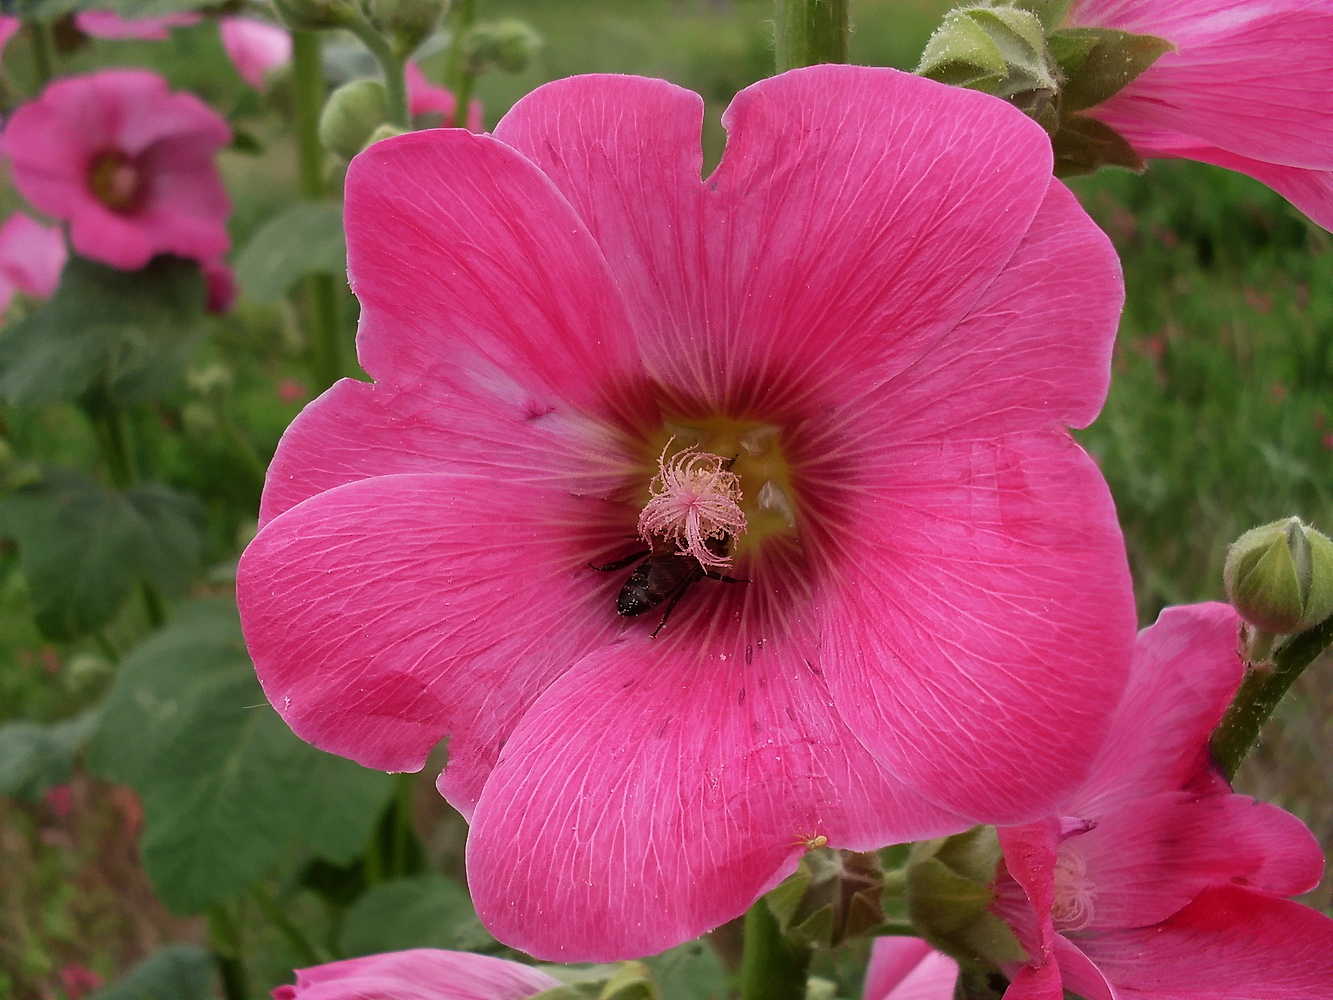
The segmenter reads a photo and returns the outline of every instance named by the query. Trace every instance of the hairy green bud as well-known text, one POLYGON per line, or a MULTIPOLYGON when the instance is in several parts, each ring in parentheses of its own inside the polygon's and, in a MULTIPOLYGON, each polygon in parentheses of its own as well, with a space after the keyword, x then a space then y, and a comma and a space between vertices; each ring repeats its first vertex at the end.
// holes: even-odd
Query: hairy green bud
POLYGON ((784 933, 798 938, 815 947, 833 948, 852 938, 871 933, 884 922, 883 897, 883 872, 875 855, 821 847, 807 852, 795 873, 769 894, 767 903, 784 933))
POLYGON ((1333 541, 1294 516, 1247 531, 1229 548, 1224 569, 1224 581, 1229 599, 1243 618, 1256 628, 1271 634, 1291 634, 1305 631, 1333 614, 1333 541))
POLYGON ((352 81, 340 87, 331 94, 322 111, 319 124, 319 140, 329 150, 347 159, 351 159, 369 144, 373 135, 388 117, 387 94, 384 84, 380 80, 366 78, 352 81))
POLYGON ((521 73, 544 44, 542 38, 527 23, 513 19, 475 25, 463 39, 462 49, 469 71, 478 75, 493 67, 509 73, 521 73))

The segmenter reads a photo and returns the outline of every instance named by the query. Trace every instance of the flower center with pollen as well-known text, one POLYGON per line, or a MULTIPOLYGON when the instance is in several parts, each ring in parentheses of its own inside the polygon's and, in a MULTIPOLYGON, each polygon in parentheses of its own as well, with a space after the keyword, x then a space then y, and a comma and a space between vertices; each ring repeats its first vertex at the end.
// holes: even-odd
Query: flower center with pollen
POLYGON ((1052 918, 1057 931, 1074 931, 1086 928, 1093 918, 1095 910, 1095 887, 1087 875, 1087 865, 1082 857, 1070 850, 1060 850, 1054 870, 1054 899, 1052 909, 1052 918))
POLYGON ((796 516, 788 466, 780 448, 780 428, 772 425, 719 418, 714 420, 667 422, 655 445, 658 471, 651 481, 639 521, 639 531, 644 540, 675 540, 681 553, 694 556, 705 569, 716 570, 730 565, 733 556, 773 535, 795 531, 796 516))
POLYGON ((95 198, 113 211, 122 212, 133 210, 142 196, 142 173, 131 158, 118 151, 108 151, 98 156, 93 162, 89 171, 89 186, 95 198))

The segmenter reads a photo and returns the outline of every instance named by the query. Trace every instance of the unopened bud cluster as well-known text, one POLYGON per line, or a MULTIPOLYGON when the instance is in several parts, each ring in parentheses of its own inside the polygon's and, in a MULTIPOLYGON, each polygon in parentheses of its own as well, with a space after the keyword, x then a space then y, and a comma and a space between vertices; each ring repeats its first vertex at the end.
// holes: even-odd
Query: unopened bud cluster
POLYGON ((1298 633, 1313 627, 1333 614, 1333 541, 1294 516, 1247 531, 1229 548, 1224 570, 1224 580, 1229 600, 1248 623, 1264 632, 1277 635, 1298 633))

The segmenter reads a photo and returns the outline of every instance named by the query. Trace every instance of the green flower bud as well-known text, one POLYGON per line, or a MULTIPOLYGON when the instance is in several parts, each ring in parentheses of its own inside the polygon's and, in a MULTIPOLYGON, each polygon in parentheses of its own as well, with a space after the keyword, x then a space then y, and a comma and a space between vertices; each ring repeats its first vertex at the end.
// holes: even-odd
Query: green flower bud
POLYGON ((876 855, 821 847, 807 852, 795 873, 768 895, 768 905, 783 931, 815 947, 834 948, 847 940, 873 932, 886 920, 882 902, 883 874, 876 855))
POLYGON ((352 0, 272 0, 279 18, 286 27, 297 30, 316 30, 342 27, 356 19, 359 15, 352 0))
POLYGON ((1292 634, 1307 630, 1333 614, 1333 541, 1293 516, 1246 532, 1229 548, 1224 569, 1224 582, 1229 599, 1246 622, 1265 632, 1275 634, 1292 634))
POLYGON ((1030 11, 1012 6, 975 6, 950 12, 928 43, 916 73, 948 84, 979 90, 1001 97, 1036 118, 1044 113, 1058 89, 1057 70, 1046 49, 1044 29, 1040 19, 1030 11))
POLYGON ((358 79, 343 85, 331 94, 322 111, 319 124, 319 137, 324 147, 347 159, 351 159, 368 144, 376 130, 388 117, 386 89, 381 81, 373 79, 358 79))
POLYGON ((995 829, 979 826, 955 836, 913 844, 906 867, 906 900, 911 921, 936 948, 966 961, 994 963, 1025 961, 1028 956, 1009 927, 989 910, 996 897, 993 888, 1002 854, 995 829))
POLYGON ((404 51, 412 50, 434 32, 449 4, 448 0, 364 0, 366 12, 372 23, 383 33, 397 39, 404 51))
POLYGON ((521 73, 544 44, 542 38, 527 24, 519 20, 507 19, 496 22, 476 25, 469 31, 462 44, 463 53, 470 73, 479 74, 494 66, 508 73, 521 73))

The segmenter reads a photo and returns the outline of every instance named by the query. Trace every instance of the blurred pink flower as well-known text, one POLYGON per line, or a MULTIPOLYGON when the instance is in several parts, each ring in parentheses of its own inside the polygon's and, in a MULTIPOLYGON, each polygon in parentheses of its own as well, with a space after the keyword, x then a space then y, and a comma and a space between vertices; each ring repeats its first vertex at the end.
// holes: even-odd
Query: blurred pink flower
POLYGON ((1252 176, 1277 191, 1322 227, 1333 230, 1333 25, 1333 6, 1322 0, 1075 0, 1066 20, 1070 26, 1113 28, 1165 38, 1176 46, 1118 94, 1089 112, 1123 135, 1143 158, 1186 158, 1214 164, 1252 176))
POLYGON ((105 983, 103 977, 80 963, 69 963, 59 970, 59 977, 66 996, 70 1000, 78 1000, 89 993, 101 988, 105 983))
MULTIPOLYGON (((431 83, 416 63, 408 63, 406 67, 406 79, 410 114, 414 116, 420 115, 435 114, 442 116, 445 125, 452 125, 457 109, 457 99, 450 89, 431 83)), ((470 100, 466 129, 479 134, 483 129, 483 107, 477 99, 470 100)))
POLYGON ((22 26, 22 20, 16 17, 0 15, 0 54, 2 54, 9 40, 19 31, 22 26))
MULTIPOLYGON (((770 78, 740 93, 725 114, 731 140, 718 170, 701 181, 703 100, 663 81, 613 75, 564 79, 525 96, 488 137, 439 128, 381 141, 351 161, 345 203, 351 283, 363 306, 357 352, 373 384, 344 379, 309 406, 286 432, 265 483, 260 531, 241 561, 237 588, 247 637, 267 696, 302 738, 380 770, 417 771, 442 737, 450 741, 439 790, 472 821, 467 864, 480 916, 501 940, 543 958, 598 960, 654 954, 736 916, 795 868, 811 836, 859 851, 988 822, 1031 822, 1076 788, 1099 745, 1127 674, 1135 617, 1121 534, 1103 478, 1062 426, 1088 424, 1103 404, 1123 289, 1113 248, 1066 188, 1050 177, 1052 148, 1042 128, 1001 100, 885 69, 825 65, 770 78), (714 541, 744 584, 700 580, 655 639, 660 617, 621 618, 628 574, 590 569, 647 549, 637 525, 669 442, 724 459, 739 480, 747 533, 714 541)), ((703 568, 679 556, 673 573, 703 568)))
POLYGON ((274 1000, 444 1000, 520 1000, 562 985, 558 980, 530 966, 482 955, 433 949, 416 949, 355 958, 297 970, 297 984, 280 986, 271 992, 274 1000))
POLYGON ((241 77, 257 90, 264 89, 267 73, 291 62, 292 44, 290 32, 276 25, 256 18, 234 16, 220 18, 219 28, 223 46, 241 77))
POLYGON ((1006 1000, 1059 1000, 1067 990, 1091 1000, 1121 998, 1215 1000, 1326 1000, 1333 995, 1333 919, 1285 898, 1316 887, 1325 867, 1318 843, 1300 821, 1280 809, 1234 793, 1211 762, 1207 741, 1238 687, 1244 670, 1237 651, 1239 618, 1228 605, 1204 604, 1165 609, 1156 624, 1140 634, 1128 690, 1113 719, 1111 734, 1087 782, 1057 814, 1039 823, 999 830, 1006 865, 997 884, 996 912, 1008 921, 1033 959, 1011 973, 1006 1000))
POLYGON ((55 816, 61 819, 68 818, 73 809, 73 793, 71 788, 67 783, 50 787, 45 793, 44 800, 47 807, 55 816))
POLYGON ((201 268, 206 284, 206 307, 209 312, 219 314, 229 311, 234 302, 237 291, 234 273, 228 264, 220 258, 201 262, 201 268))
POLYGON ((144 18, 124 19, 113 10, 91 10, 77 13, 74 19, 79 30, 86 34, 100 38, 121 40, 126 39, 159 41, 168 39, 172 28, 193 26, 201 20, 201 14, 186 12, 144 18))
POLYGON ((881 937, 874 940, 863 991, 863 1000, 953 1000, 959 969, 956 961, 937 951, 924 941, 913 937, 881 937))
POLYGON ((114 69, 55 81, 37 99, 19 107, 8 120, 0 142, 11 161, 14 184, 33 206, 56 218, 69 221, 72 246, 81 255, 126 270, 142 268, 156 255, 169 253, 205 262, 220 259, 230 245, 225 223, 231 207, 213 159, 218 149, 230 142, 230 130, 221 117, 191 93, 169 93, 166 81, 151 71, 114 69))
POLYGON ((293 378, 284 378, 277 383, 276 393, 280 402, 288 404, 307 401, 310 397, 309 388, 302 382, 293 378))
POLYGON ((58 228, 44 226, 22 212, 16 212, 0 228, 0 312, 7 308, 16 291, 38 298, 47 298, 56 290, 67 256, 64 237, 58 228))

